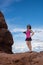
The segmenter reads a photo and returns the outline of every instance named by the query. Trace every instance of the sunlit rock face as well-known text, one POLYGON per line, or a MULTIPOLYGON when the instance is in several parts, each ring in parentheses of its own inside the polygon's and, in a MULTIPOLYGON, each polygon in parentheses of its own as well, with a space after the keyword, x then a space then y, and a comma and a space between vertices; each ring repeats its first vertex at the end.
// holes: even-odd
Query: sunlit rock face
POLYGON ((2 12, 0 12, 0 52, 12 53, 12 48, 13 42, 13 38, 11 33, 8 29, 8 27, 5 20, 4 16, 2 12))
POLYGON ((38 53, 36 52, 30 52, 32 53, 28 52, 26 52, 24 53, 12 54, 0 53, 0 65, 43 65, 43 52, 38 53))

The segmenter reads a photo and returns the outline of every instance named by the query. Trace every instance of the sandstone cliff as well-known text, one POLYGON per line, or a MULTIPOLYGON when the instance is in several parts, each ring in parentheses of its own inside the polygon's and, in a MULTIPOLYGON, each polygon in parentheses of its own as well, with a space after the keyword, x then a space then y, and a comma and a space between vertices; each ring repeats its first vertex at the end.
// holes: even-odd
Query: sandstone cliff
POLYGON ((5 20, 4 16, 2 12, 0 12, 0 52, 12 53, 12 48, 13 42, 13 38, 11 33, 8 29, 8 27, 5 20))

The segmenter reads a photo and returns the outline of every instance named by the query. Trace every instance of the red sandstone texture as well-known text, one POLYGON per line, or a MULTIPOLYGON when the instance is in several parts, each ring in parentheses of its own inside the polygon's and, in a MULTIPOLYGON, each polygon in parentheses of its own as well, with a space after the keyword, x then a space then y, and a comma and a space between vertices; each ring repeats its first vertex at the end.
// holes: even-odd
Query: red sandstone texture
POLYGON ((11 33, 8 29, 8 27, 5 20, 4 16, 2 12, 0 12, 0 52, 12 53, 12 48, 13 42, 13 38, 11 33))
POLYGON ((24 53, 12 54, 0 53, 0 65, 43 65, 43 52, 38 53, 34 52, 28 53, 30 52, 25 52, 27 53, 24 53))

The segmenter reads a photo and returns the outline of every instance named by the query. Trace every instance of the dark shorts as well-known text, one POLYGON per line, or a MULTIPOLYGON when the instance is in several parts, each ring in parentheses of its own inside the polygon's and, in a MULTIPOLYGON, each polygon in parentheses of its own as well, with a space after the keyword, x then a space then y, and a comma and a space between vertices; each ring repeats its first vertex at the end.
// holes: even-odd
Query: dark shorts
POLYGON ((26 41, 32 41, 32 39, 30 38, 26 38, 25 42, 26 41))

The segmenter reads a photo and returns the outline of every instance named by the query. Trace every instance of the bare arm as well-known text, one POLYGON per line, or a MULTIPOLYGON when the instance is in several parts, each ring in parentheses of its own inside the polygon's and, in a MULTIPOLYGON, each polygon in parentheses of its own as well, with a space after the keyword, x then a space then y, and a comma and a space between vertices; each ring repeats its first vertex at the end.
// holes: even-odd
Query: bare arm
POLYGON ((26 34, 26 31, 22 32, 26 34))
POLYGON ((34 34, 34 33, 31 29, 31 34, 32 32, 31 36, 35 35, 34 34))

